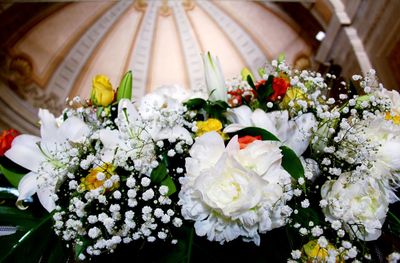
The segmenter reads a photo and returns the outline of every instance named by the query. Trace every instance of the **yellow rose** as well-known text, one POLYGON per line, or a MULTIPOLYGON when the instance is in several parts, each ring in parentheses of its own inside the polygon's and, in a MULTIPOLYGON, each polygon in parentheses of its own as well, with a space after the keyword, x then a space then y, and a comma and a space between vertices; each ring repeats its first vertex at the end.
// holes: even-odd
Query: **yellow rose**
MULTIPOLYGON (((80 189, 85 190, 93 190, 103 186, 104 182, 111 177, 114 173, 115 167, 108 163, 105 163, 101 166, 99 166, 91 169, 86 177, 81 179, 81 182, 80 189)), ((119 183, 118 182, 114 182, 112 186, 108 188, 104 189, 107 191, 111 191, 119 187, 119 183)))
POLYGON ((103 75, 97 75, 92 79, 92 84, 91 99, 94 105, 101 106, 105 107, 112 103, 114 99, 114 91, 110 82, 107 76, 103 75))
POLYGON ((213 118, 211 118, 206 121, 197 121, 196 124, 197 129, 196 136, 197 137, 198 137, 208 132, 215 131, 219 133, 224 139, 228 139, 227 135, 225 134, 221 131, 223 127, 221 122, 217 119, 213 118))

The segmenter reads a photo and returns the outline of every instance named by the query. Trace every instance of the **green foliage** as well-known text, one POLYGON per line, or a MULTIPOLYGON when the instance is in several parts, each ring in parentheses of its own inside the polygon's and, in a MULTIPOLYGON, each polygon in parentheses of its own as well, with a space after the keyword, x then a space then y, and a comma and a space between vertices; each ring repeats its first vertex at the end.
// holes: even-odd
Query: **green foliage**
POLYGON ((168 193, 167 195, 169 196, 175 193, 177 190, 176 186, 171 176, 168 175, 161 183, 161 185, 164 185, 168 187, 168 193))
POLYGON ((0 171, 10 183, 12 185, 15 187, 18 187, 19 181, 24 177, 26 173, 22 173, 18 172, 11 168, 7 168, 2 165, 0 165, 0 171))
POLYGON ((283 157, 282 158, 282 166, 292 177, 293 178, 297 180, 301 177, 304 177, 304 169, 300 160, 297 156, 295 152, 291 149, 285 146, 281 146, 280 148, 282 152, 283 157))
POLYGON ((41 217, 37 217, 30 211, 22 211, 12 207, 0 206, 0 225, 6 225, 17 226, 18 231, 14 234, 0 237, 0 243, 4 244, 0 248, 0 262, 23 262, 27 263, 42 262, 66 262, 67 256, 62 245, 60 240, 54 235, 52 228, 52 214, 47 214, 41 217))
POLYGON ((152 170, 151 175, 150 177, 152 182, 156 184, 159 184, 167 177, 168 173, 167 167, 165 161, 163 161, 159 163, 159 164, 156 168, 152 170))

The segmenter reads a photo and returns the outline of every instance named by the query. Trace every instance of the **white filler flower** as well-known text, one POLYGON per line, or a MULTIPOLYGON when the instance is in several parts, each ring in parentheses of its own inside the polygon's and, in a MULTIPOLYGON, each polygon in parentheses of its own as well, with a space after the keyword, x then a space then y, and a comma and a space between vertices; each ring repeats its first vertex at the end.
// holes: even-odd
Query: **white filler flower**
POLYGON ((190 157, 186 159, 186 177, 181 180, 182 189, 179 195, 182 208, 182 214, 185 219, 194 220, 196 234, 200 236, 207 236, 209 240, 214 240, 223 243, 241 236, 244 241, 253 241, 256 245, 260 244, 259 234, 284 225, 288 214, 284 213, 285 201, 283 197, 285 185, 290 185, 291 180, 290 175, 281 167, 282 155, 279 147, 275 142, 265 141, 254 141, 245 148, 240 150, 237 136, 231 139, 226 149, 222 138, 216 131, 205 134, 197 139, 190 151, 190 157))

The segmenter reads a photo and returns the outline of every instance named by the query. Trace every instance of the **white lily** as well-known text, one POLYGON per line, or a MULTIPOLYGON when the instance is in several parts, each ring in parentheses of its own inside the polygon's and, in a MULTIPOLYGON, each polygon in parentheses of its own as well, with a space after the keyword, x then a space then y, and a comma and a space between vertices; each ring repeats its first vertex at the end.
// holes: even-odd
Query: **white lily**
POLYGON ((22 178, 18 186, 19 196, 17 202, 24 200, 36 193, 43 207, 50 212, 56 207, 52 196, 56 190, 55 185, 51 187, 48 185, 42 187, 38 182, 38 173, 43 164, 47 162, 51 166, 57 166, 61 163, 56 159, 55 154, 61 150, 65 150, 70 147, 68 142, 80 143, 89 135, 90 129, 83 121, 76 117, 70 117, 60 125, 57 124, 57 120, 48 110, 39 109, 39 116, 41 123, 41 137, 30 135, 21 135, 15 138, 10 149, 4 155, 14 162, 31 171, 22 178))
POLYGON ((227 91, 224 76, 218 58, 211 55, 208 51, 207 54, 203 54, 203 60, 205 76, 206 84, 208 90, 210 94, 210 100, 216 101, 217 100, 227 101, 227 91))
POLYGON ((289 116, 287 111, 275 111, 267 113, 260 109, 256 109, 254 112, 247 106, 244 105, 233 109, 228 114, 228 118, 232 123, 224 129, 224 133, 232 133, 247 127, 257 127, 265 129, 273 134, 285 145, 292 149, 299 156, 306 150, 309 144, 312 133, 311 131, 317 122, 313 114, 311 113, 304 114, 298 117, 293 120, 289 120, 289 116))

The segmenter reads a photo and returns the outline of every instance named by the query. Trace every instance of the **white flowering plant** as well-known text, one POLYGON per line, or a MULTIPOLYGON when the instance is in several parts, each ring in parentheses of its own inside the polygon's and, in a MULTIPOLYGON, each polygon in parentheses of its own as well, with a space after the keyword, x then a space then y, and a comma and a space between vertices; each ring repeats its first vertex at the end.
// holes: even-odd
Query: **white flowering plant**
POLYGON ((247 69, 242 70, 241 75, 225 82, 218 59, 209 54, 204 56, 206 83, 209 95, 196 96, 177 86, 164 86, 136 101, 132 100, 132 72, 126 73, 115 93, 106 75, 94 77, 91 100, 83 100, 77 97, 68 101, 68 106, 58 118, 46 110, 39 110, 41 136, 21 135, 16 137, 4 157, 28 171, 19 182, 17 192, 11 188, 1 188, 2 197, 15 200, 20 212, 7 201, 7 207, 1 207, 0 231, 11 245, 10 250, 0 255, 2 260, 17 261, 25 257, 24 247, 33 246, 31 262, 45 260, 57 262, 72 260, 99 262, 127 258, 140 261, 149 260, 153 262, 244 261, 250 253, 257 261, 292 262, 373 262, 397 259, 400 227, 397 191, 400 179, 400 94, 396 91, 388 91, 378 82, 373 70, 366 77, 354 76, 351 82, 339 82, 334 75, 290 69, 282 56, 260 69, 258 79, 247 69), (44 236, 43 245, 34 245, 44 236))

